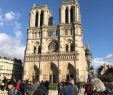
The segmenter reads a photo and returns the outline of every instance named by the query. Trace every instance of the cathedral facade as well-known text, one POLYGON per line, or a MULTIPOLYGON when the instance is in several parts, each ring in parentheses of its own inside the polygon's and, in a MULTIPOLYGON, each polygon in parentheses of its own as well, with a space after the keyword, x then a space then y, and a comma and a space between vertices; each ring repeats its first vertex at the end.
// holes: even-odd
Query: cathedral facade
POLYGON ((32 9, 30 13, 30 20, 29 27, 27 33, 27 42, 25 52, 24 62, 24 66, 23 79, 27 79, 32 80, 37 77, 40 81, 44 80, 43 81, 47 80, 53 82, 66 81, 70 78, 73 78, 76 82, 81 81, 87 81, 88 72, 87 69, 87 65, 83 43, 83 32, 81 22, 80 12, 80 8, 78 3, 77 0, 68 0, 66 1, 62 1, 62 2, 59 9, 59 23, 57 26, 53 25, 53 19, 52 14, 50 10, 47 5, 41 6, 39 6, 33 5, 32 9))

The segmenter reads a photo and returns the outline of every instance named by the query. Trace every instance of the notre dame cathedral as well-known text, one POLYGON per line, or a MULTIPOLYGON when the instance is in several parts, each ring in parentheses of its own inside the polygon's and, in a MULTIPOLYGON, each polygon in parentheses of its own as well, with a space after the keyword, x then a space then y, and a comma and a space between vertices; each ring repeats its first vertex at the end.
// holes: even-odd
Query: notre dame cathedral
POLYGON ((73 78, 76 82, 81 81, 82 81, 86 82, 88 76, 87 63, 85 55, 85 50, 83 44, 83 31, 81 23, 80 8, 80 7, 77 0, 64 0, 66 1, 62 1, 62 2, 59 9, 59 23, 57 26, 53 25, 53 17, 50 10, 47 5, 39 6, 33 5, 33 6, 30 13, 30 20, 29 27, 27 33, 27 42, 25 51, 24 62, 24 70, 23 79, 27 79, 32 80, 37 77, 40 81, 44 80, 43 81, 47 80, 53 82, 66 81, 70 78, 73 78))

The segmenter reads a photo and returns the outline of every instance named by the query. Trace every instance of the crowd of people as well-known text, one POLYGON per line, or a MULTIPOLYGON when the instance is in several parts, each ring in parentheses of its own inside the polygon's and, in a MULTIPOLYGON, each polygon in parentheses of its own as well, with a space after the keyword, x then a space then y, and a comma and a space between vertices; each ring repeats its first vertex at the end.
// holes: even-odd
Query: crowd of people
POLYGON ((5 91, 3 90, 7 90, 8 94, 7 92, 7 95, 48 95, 49 86, 49 82, 48 81, 44 81, 40 82, 36 79, 32 80, 34 81, 32 82, 28 80, 16 80, 12 78, 11 80, 7 80, 5 76, 3 80, 1 80, 0 86, 0 90, 5 91))
MULTIPOLYGON (((6 90, 8 91, 8 95, 48 95, 49 88, 50 82, 48 81, 44 81, 40 82, 36 79, 34 79, 32 83, 30 80, 30 82, 27 80, 19 80, 19 81, 12 78, 11 80, 7 80, 5 76, 3 80, 0 80, 0 90, 6 90)), ((80 95, 81 92, 85 92, 81 94, 88 95, 110 95, 105 92, 106 90, 106 89, 102 82, 98 79, 94 79, 90 81, 86 82, 88 83, 82 82, 75 83, 74 81, 75 80, 71 78, 68 82, 62 82, 58 83, 57 87, 58 93, 60 95, 80 95)))
POLYGON ((87 83, 83 82, 79 82, 75 84, 73 79, 70 79, 69 83, 65 82, 62 82, 60 88, 59 92, 60 94, 61 95, 81 95, 80 93, 82 92, 82 95, 105 95, 109 95, 107 90, 104 84, 103 82, 102 84, 102 81, 100 79, 96 78, 93 79, 88 81, 87 83))

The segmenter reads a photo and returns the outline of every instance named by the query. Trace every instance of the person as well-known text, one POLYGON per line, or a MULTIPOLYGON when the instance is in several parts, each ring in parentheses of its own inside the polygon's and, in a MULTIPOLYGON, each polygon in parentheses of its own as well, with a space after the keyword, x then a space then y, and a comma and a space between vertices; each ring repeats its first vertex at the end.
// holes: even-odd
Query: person
POLYGON ((7 81, 8 81, 5 75, 4 78, 2 82, 4 85, 3 86, 3 90, 5 90, 7 85, 7 81))
POLYGON ((25 82, 24 85, 24 94, 27 95, 29 92, 30 85, 29 84, 29 80, 25 80, 27 81, 23 81, 25 82))
POLYGON ((30 88, 28 93, 29 95, 33 95, 36 90, 38 89, 39 85, 40 85, 38 80, 36 79, 34 79, 34 81, 30 88))
POLYGON ((22 94, 23 95, 24 95, 24 91, 25 93, 24 88, 24 81, 23 79, 20 83, 20 89, 19 89, 22 94))
POLYGON ((8 95, 22 95, 20 91, 18 89, 17 91, 14 85, 14 82, 13 81, 9 81, 7 85, 8 87, 8 95))
POLYGON ((85 94, 89 95, 93 95, 93 86, 90 82, 90 80, 85 86, 85 90, 84 95, 87 95, 85 94))
POLYGON ((79 82, 77 84, 78 89, 78 93, 80 93, 81 92, 82 84, 83 83, 79 82))
POLYGON ((16 89, 19 90, 20 90, 20 82, 18 80, 16 83, 16 89))
POLYGON ((49 89, 49 85, 50 83, 51 82, 47 81, 46 80, 45 85, 47 92, 48 94, 49 89))
POLYGON ((2 80, 0 78, 0 91, 2 88, 2 80))
POLYGON ((69 85, 66 86, 64 90, 64 95, 78 95, 77 87, 78 86, 74 85, 74 79, 71 78, 69 81, 69 85))

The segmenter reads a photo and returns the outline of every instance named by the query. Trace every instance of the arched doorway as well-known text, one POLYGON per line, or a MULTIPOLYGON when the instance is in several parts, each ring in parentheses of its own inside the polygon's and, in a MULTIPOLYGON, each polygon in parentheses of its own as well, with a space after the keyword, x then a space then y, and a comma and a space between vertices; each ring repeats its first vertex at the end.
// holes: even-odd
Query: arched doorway
POLYGON ((70 78, 73 78, 76 82, 76 71, 74 67, 71 63, 69 63, 67 69, 68 73, 67 74, 67 80, 68 82, 70 78))
POLYGON ((55 63, 51 62, 51 71, 50 78, 50 82, 57 83, 58 81, 58 68, 55 63))
POLYGON ((35 78, 39 80, 40 71, 38 67, 35 65, 34 66, 34 73, 33 80, 35 78))

